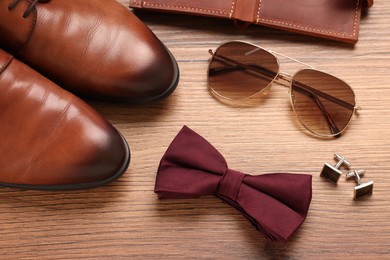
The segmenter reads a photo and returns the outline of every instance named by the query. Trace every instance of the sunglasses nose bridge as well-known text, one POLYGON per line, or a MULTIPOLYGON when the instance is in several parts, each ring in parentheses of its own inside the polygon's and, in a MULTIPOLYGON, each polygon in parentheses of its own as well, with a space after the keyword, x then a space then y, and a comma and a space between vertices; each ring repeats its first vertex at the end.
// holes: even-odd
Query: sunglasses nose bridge
POLYGON ((286 73, 284 73, 280 72, 277 76, 275 80, 278 83, 285 86, 289 86, 291 84, 292 80, 292 76, 286 73))

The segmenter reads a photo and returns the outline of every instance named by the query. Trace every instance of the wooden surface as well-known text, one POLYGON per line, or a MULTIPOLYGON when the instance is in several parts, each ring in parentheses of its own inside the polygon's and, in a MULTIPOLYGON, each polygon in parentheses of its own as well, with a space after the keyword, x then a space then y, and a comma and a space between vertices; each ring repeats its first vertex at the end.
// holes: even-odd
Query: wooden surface
MULTIPOLYGON (((390 1, 378 1, 362 20, 359 42, 354 46, 256 26, 243 30, 235 29, 230 21, 153 13, 139 13, 139 17, 144 20, 176 57, 181 71, 180 84, 171 96, 155 104, 133 107, 96 103, 90 103, 121 131, 131 146, 132 158, 130 168, 124 176, 110 185, 90 190, 63 192, 26 191, 4 188, 0 188, 0 259, 182 259, 390 259, 390 51, 390 1), (169 144, 185 123, 207 139, 225 156, 230 168, 253 174, 276 172, 304 173, 313 175, 313 198, 307 219, 289 243, 270 243, 237 211, 214 197, 185 200, 169 200, 159 201, 153 191, 158 163, 169 144), (359 103, 364 109, 358 116, 354 116, 348 131, 340 138, 333 140, 321 140, 308 135, 294 117, 285 88, 275 85, 270 93, 241 106, 228 106, 213 98, 208 91, 206 73, 209 58, 208 49, 215 48, 221 43, 230 40, 246 40, 306 62, 346 80, 353 86, 359 103), (355 167, 367 169, 363 182, 371 180, 375 182, 374 195, 359 201, 352 200, 354 182, 341 179, 337 187, 318 177, 324 162, 334 163, 332 156, 336 152, 345 155, 355 167)), ((293 72, 297 67, 282 59, 283 71, 293 72)))

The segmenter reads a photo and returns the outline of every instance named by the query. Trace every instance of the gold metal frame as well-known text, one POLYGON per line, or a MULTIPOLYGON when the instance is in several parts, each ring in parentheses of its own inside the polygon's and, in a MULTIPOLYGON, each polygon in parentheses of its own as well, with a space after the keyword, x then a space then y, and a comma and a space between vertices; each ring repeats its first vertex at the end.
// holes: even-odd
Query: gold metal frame
POLYGON ((248 99, 256 96, 261 93, 266 93, 270 90, 272 86, 275 81, 283 86, 289 87, 289 100, 295 115, 298 120, 302 126, 312 134, 319 137, 336 137, 343 133, 347 127, 349 125, 353 115, 355 112, 362 110, 362 107, 358 106, 356 97, 355 93, 353 89, 348 83, 341 79, 321 70, 319 70, 310 65, 290 57, 271 50, 266 49, 254 44, 248 42, 242 41, 229 41, 221 44, 215 51, 209 50, 209 52, 212 56, 212 57, 209 63, 208 70, 209 71, 212 62, 216 54, 220 48, 229 43, 234 43, 234 42, 247 44, 267 52, 275 57, 278 66, 278 70, 274 77, 267 86, 250 96, 242 98, 234 98, 226 97, 215 91, 210 82, 209 75, 208 78, 208 86, 210 91, 217 96, 224 99, 231 100, 239 100, 248 99), (339 131, 338 133, 326 135, 317 133, 308 128, 302 121, 299 117, 296 111, 294 104, 292 92, 293 80, 297 74, 304 70, 311 70, 323 73, 339 80, 343 83, 350 88, 354 96, 354 107, 350 117, 347 123, 344 128, 339 131), (307 67, 299 70, 292 75, 286 74, 280 72, 280 64, 279 60, 277 56, 280 56, 303 65, 307 67), (277 80, 282 80, 289 83, 287 84, 282 84, 284 83, 277 80))
POLYGON ((216 91, 215 91, 211 85, 208 76, 208 86, 211 91, 216 95, 227 100, 237 100, 248 99, 258 95, 258 94, 263 93, 267 93, 270 89, 272 86, 273 82, 277 79, 279 74, 280 74, 280 64, 278 59, 274 54, 269 52, 269 50, 263 48, 243 41, 231 41, 221 44, 215 51, 209 50, 209 52, 212 56, 212 58, 209 63, 208 70, 209 71, 213 59, 216 52, 227 43, 235 42, 239 42, 247 44, 254 46, 271 54, 275 57, 278 66, 278 70, 275 76, 266 87, 257 92, 252 95, 242 98, 236 98, 238 99, 226 97, 220 94, 216 91))

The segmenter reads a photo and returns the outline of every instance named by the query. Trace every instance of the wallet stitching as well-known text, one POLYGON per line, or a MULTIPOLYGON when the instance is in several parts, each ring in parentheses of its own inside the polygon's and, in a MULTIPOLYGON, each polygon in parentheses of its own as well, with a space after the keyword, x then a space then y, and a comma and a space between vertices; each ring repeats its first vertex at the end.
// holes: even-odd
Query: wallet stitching
POLYGON ((258 23, 260 18, 260 12, 262 4, 262 0, 260 0, 259 3, 258 7, 257 16, 256 23, 258 23))
MULTIPOLYGON (((352 34, 343 33, 334 31, 317 28, 289 22, 281 20, 275 19, 270 19, 260 18, 260 14, 262 6, 262 0, 260 0, 259 3, 256 22, 257 24, 261 21, 284 25, 308 31, 312 31, 322 33, 329 35, 333 35, 346 36, 351 37, 356 35, 357 27, 358 12, 360 0, 358 0, 355 10, 354 21, 353 26, 353 30, 352 34)), ((197 11, 217 14, 228 15, 231 19, 233 14, 235 5, 235 0, 232 0, 232 7, 230 13, 223 11, 202 8, 198 8, 186 6, 175 5, 161 4, 151 3, 147 3, 147 1, 143 1, 143 6, 158 7, 174 8, 193 11, 197 11)))
POLYGON ((357 1, 357 4, 355 10, 354 21, 353 26, 353 30, 352 34, 342 33, 334 31, 316 28, 314 27, 304 26, 300 24, 297 24, 281 20, 260 18, 260 12, 262 5, 262 0, 260 0, 259 7, 257 14, 257 19, 256 23, 259 23, 260 21, 269 22, 285 25, 305 30, 313 31, 323 33, 330 35, 348 36, 351 37, 356 35, 357 27, 357 23, 359 4, 360 0, 357 1))
POLYGON ((234 6, 235 0, 233 0, 232 3, 232 7, 230 13, 228 13, 224 11, 213 10, 211 9, 198 8, 186 6, 174 5, 163 4, 147 3, 145 0, 143 3, 144 6, 157 7, 163 7, 181 9, 193 11, 198 11, 203 12, 220 14, 228 16, 231 18, 234 8, 234 6))
POLYGON ((138 7, 142 7, 142 1, 134 0, 133 3, 134 5, 138 7))
POLYGON ((235 0, 232 0, 231 9, 229 16, 229 17, 231 20, 234 12, 235 6, 235 0))

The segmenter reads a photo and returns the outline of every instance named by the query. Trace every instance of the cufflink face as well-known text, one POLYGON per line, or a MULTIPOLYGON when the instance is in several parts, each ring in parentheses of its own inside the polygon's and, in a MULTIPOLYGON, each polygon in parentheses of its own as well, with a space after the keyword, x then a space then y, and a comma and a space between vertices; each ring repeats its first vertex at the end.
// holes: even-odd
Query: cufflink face
POLYGON ((350 167, 351 165, 347 159, 345 157, 338 154, 334 154, 334 159, 336 159, 338 161, 336 165, 334 166, 330 165, 329 163, 325 163, 320 175, 320 176, 325 178, 329 181, 335 184, 337 184, 337 183, 339 179, 343 172, 338 169, 343 165, 350 167))
POLYGON ((338 169, 328 163, 325 163, 321 172, 320 176, 335 184, 337 184, 337 183, 339 179, 342 174, 342 172, 338 169))
POLYGON ((374 182, 373 181, 369 181, 371 182, 361 184, 355 187, 354 188, 354 199, 359 199, 359 198, 367 196, 372 195, 373 191, 373 186, 374 182))

